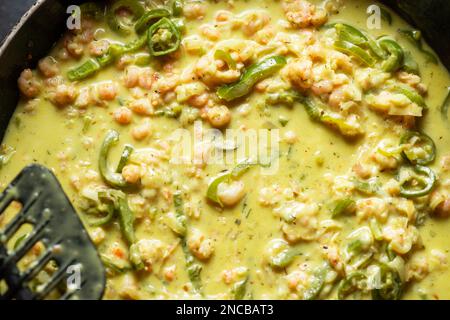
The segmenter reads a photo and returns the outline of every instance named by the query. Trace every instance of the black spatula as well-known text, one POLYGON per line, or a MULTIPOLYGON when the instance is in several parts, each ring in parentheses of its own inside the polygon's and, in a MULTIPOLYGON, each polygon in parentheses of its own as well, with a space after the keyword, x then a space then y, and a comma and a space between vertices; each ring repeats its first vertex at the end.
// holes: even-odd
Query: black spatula
POLYGON ((22 171, 0 196, 0 216, 6 210, 11 202, 15 201, 21 203, 22 209, 4 229, 0 229, 0 282, 3 280, 7 287, 6 292, 0 293, 0 300, 16 299, 20 300, 45 299, 56 287, 60 293, 60 299, 99 299, 103 295, 105 284, 105 273, 104 268, 96 250, 74 209, 55 176, 47 169, 39 165, 31 165, 22 171), (44 253, 26 270, 21 272, 17 264, 20 260, 37 242, 41 242, 45 247, 44 253), (30 283, 50 261, 56 262, 58 268, 50 277, 49 282, 39 285, 36 290, 31 288, 30 283), (15 250, 8 250, 7 245, 10 238, 25 224, 33 225, 33 229, 26 239, 21 242, 15 250), (67 285, 69 281, 79 285, 67 285), (78 283, 73 277, 79 277, 78 283))

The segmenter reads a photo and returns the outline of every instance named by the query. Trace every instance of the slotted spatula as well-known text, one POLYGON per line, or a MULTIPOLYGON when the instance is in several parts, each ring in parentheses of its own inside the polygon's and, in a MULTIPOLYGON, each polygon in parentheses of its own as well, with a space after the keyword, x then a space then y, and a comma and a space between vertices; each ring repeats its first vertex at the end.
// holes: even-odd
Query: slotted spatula
POLYGON ((102 298, 105 286, 105 271, 97 251, 70 202, 58 181, 51 171, 40 165, 30 165, 22 171, 0 196, 0 216, 6 210, 11 202, 15 201, 21 203, 22 209, 4 229, 0 229, 0 283, 3 279, 7 287, 6 292, 0 294, 0 300, 9 300, 14 299, 21 300, 44 299, 57 287, 62 292, 60 299, 64 300, 75 299, 92 300, 102 298), (25 271, 20 271, 17 264, 20 260, 37 242, 42 242, 45 247, 44 253, 25 271), (29 284, 50 261, 56 262, 58 268, 50 277, 49 281, 32 290, 29 284), (7 245, 9 240, 19 229, 23 224, 31 224, 33 229, 25 240, 21 242, 15 250, 8 250, 7 245), (69 280, 80 285, 67 285, 69 280), (79 277, 79 282, 75 281, 72 277, 79 277))

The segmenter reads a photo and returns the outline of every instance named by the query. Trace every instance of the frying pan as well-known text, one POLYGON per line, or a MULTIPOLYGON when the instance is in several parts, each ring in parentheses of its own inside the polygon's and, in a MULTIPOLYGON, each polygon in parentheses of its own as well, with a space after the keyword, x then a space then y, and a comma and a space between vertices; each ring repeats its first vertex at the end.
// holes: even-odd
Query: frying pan
MULTIPOLYGON (((22 70, 29 67, 34 67, 39 59, 45 56, 50 50, 53 45, 60 37, 65 29, 68 16, 66 12, 68 6, 82 3, 82 0, 38 0, 36 4, 27 12, 5 40, 0 48, 0 138, 2 139, 18 101, 19 95, 17 84, 17 80, 22 70)), ((383 2, 399 14, 411 24, 421 30, 429 44, 435 49, 445 66, 450 70, 450 1, 446 0, 384 0, 383 2)))

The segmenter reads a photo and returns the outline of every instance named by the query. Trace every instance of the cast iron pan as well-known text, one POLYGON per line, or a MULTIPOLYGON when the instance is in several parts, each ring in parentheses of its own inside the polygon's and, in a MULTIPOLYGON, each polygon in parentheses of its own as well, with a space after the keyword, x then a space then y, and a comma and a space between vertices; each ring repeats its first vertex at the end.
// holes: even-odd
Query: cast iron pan
MULTIPOLYGON (((38 60, 47 54, 53 45, 63 32, 68 16, 66 12, 68 6, 84 2, 81 0, 38 0, 36 4, 29 10, 5 40, 0 49, 0 139, 2 139, 18 101, 19 95, 17 87, 17 80, 22 70, 28 67, 34 67, 38 60)), ((450 1, 446 0, 381 0, 398 13, 410 23, 422 31, 429 44, 436 50, 445 66, 450 70, 450 1)))

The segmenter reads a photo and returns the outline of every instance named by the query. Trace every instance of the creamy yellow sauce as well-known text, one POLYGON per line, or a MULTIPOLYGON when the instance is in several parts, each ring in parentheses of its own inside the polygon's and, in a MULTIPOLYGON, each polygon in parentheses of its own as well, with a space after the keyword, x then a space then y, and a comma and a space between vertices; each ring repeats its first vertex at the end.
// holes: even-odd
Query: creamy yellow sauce
MULTIPOLYGON (((145 164, 136 157, 131 160, 143 173, 156 172, 153 183, 156 187, 139 186, 137 191, 129 192, 128 200, 136 218, 134 226, 137 241, 151 241, 147 253, 141 253, 145 268, 141 270, 132 269, 122 273, 109 270, 105 299, 180 299, 185 298, 236 299, 236 285, 245 283, 245 299, 303 299, 316 280, 315 271, 325 264, 327 273, 323 287, 315 298, 336 299, 339 285, 351 271, 332 259, 328 253, 334 246, 341 248, 350 234, 359 228, 369 226, 370 217, 355 213, 332 219, 330 208, 339 197, 336 192, 355 175, 352 170, 356 164, 364 162, 382 140, 393 141, 396 147, 406 129, 390 116, 373 111, 360 101, 356 101, 356 106, 361 112, 360 120, 365 132, 354 139, 348 139, 338 132, 310 119, 303 106, 298 102, 292 107, 267 105, 265 89, 255 88, 245 98, 229 103, 223 101, 216 103, 229 107, 232 117, 226 129, 278 129, 280 137, 279 169, 272 175, 263 175, 260 166, 253 166, 238 179, 244 183, 245 196, 234 205, 222 208, 207 200, 206 195, 211 180, 225 170, 235 168, 238 163, 197 165, 170 164, 166 158, 145 164), (190 245, 191 252, 201 266, 201 291, 196 292, 186 270, 186 263, 179 236, 173 229, 170 217, 175 211, 172 198, 177 189, 183 191, 184 210, 187 216, 188 243, 191 235, 200 232, 208 253, 204 258, 190 245), (287 266, 279 269, 270 266, 268 248, 275 238, 301 253, 287 266), (278 212, 285 210, 290 204, 316 206, 315 214, 296 218, 306 220, 304 231, 284 220, 278 212), (297 239, 289 238, 289 228, 302 235, 297 239), (280 125, 280 119, 289 119, 285 126, 280 125), (313 232, 306 240, 302 233, 313 232)), ((86 107, 77 107, 75 100, 57 107, 51 96, 51 82, 36 71, 43 88, 36 97, 21 99, 2 144, 15 149, 12 158, 0 171, 0 180, 3 188, 28 164, 36 162, 52 168, 75 206, 98 248, 100 254, 118 261, 122 265, 132 265, 129 255, 129 245, 124 238, 117 219, 103 227, 91 227, 90 218, 79 206, 85 188, 107 187, 99 176, 98 160, 101 144, 108 130, 113 129, 120 133, 120 142, 112 151, 108 161, 112 166, 117 164, 124 145, 132 144, 136 155, 150 147, 163 151, 174 148, 175 143, 169 139, 174 131, 182 127, 182 120, 133 113, 130 124, 120 125, 114 119, 114 112, 123 105, 128 106, 134 95, 149 93, 159 88, 141 89, 139 94, 124 85, 125 71, 113 65, 82 81, 71 83, 66 77, 67 72, 89 58, 88 44, 83 44, 83 56, 77 59, 70 56, 62 60, 66 39, 56 44, 50 55, 57 60, 61 82, 74 86, 79 98, 80 89, 105 81, 115 81, 117 89, 114 99, 99 106, 91 103, 86 107), (144 124, 152 132, 139 141, 133 129, 144 124)), ((403 299, 450 299, 450 272, 448 265, 450 242, 447 231, 450 227, 450 220, 436 218, 429 209, 423 226, 417 226, 419 237, 409 251, 398 255, 405 265, 401 267, 404 289, 403 299), (414 259, 422 262, 423 274, 414 279, 414 259)), ((283 10, 282 1, 244 1, 199 1, 206 9, 204 17, 197 17, 188 10, 193 4, 185 4, 186 30, 180 54, 150 64, 151 69, 165 79, 169 67, 180 73, 195 65, 211 49, 203 43, 204 52, 189 52, 185 41, 194 35, 214 45, 228 39, 256 39, 256 35, 246 35, 238 25, 235 29, 224 26, 217 40, 208 39, 202 32, 202 26, 209 24, 214 28, 219 10, 227 10, 234 17, 244 17, 256 8, 271 18, 265 27, 271 26, 274 36, 281 32, 294 36, 307 29, 291 26, 283 10)), ((450 133, 439 112, 450 82, 449 74, 443 65, 428 62, 423 54, 398 34, 397 29, 412 29, 401 18, 391 12, 393 19, 392 26, 382 19, 382 29, 368 31, 374 37, 390 35, 412 54, 420 67, 421 83, 428 87, 425 101, 429 108, 419 122, 419 129, 428 134, 436 144, 436 160, 429 166, 437 173, 438 181, 431 196, 424 200, 426 208, 431 208, 432 198, 439 194, 449 198, 449 179, 450 133)), ((328 12, 328 22, 341 21, 366 31, 367 8, 373 1, 343 1, 337 12, 328 12)), ((96 38, 127 43, 136 36, 123 37, 112 32, 104 21, 95 21, 92 27, 96 38)), ((397 164, 393 170, 380 170, 376 173, 384 187, 403 164, 401 156, 395 155, 397 164)), ((351 190, 351 197, 358 201, 368 198, 406 200, 397 195, 366 195, 351 190)), ((326 37, 331 29, 309 26, 318 37, 326 37)), ((366 292, 347 296, 351 298, 370 298, 370 293, 366 292)), ((298 57, 288 51, 288 68, 298 57)), ((206 84, 207 92, 213 95, 217 86, 206 84)), ((283 70, 267 80, 283 79, 283 70)), ((184 128, 194 133, 193 123, 184 123, 184 128)), ((354 70, 363 68, 362 64, 352 59, 354 70)), ((378 162, 367 159, 373 167, 380 168, 378 162)), ((206 117, 202 123, 205 128, 211 128, 206 117)), ((164 102, 154 107, 155 111, 166 106, 164 102)), ((322 8, 324 3, 316 1, 317 8, 322 8)), ((365 211, 363 203, 357 210, 365 211)), ((372 260, 379 252, 376 248, 373 255, 372 260)), ((346 75, 354 81, 354 74, 346 75)), ((191 108, 184 101, 183 108, 191 108)))

